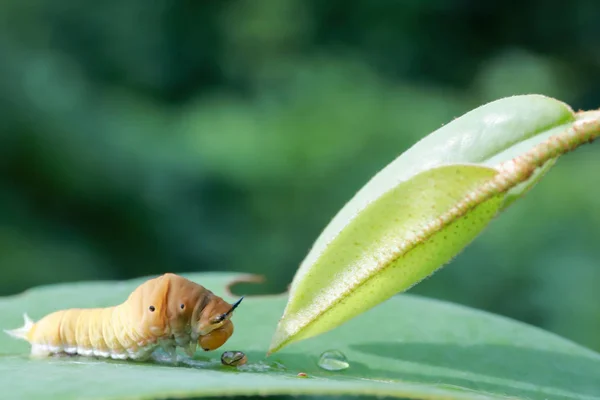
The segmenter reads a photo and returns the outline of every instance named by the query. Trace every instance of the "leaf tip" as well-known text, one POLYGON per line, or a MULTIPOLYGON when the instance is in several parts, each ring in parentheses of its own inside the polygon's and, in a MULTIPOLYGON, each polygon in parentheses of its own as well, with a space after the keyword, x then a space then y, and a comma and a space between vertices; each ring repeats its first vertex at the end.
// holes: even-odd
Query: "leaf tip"
POLYGON ((272 337, 271 342, 268 349, 267 356, 268 356, 277 352, 292 342, 297 340, 296 333, 297 335, 297 330, 291 329, 290 326, 288 314, 284 312, 284 314, 280 320, 274 333, 272 337))
POLYGON ((267 352, 267 357, 275 353, 281 349, 283 347, 284 347, 287 340, 286 338, 282 338, 279 329, 275 332, 275 333, 272 340, 267 352))

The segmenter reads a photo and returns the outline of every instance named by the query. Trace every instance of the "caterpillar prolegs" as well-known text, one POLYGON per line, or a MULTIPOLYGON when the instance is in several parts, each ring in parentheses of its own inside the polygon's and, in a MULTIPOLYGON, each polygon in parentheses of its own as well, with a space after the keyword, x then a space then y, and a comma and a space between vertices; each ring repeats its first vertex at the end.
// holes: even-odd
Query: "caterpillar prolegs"
POLYGON ((170 273, 158 277, 147 281, 136 288, 122 304, 105 308, 72 309, 57 311, 49 314, 37 322, 32 321, 25 313, 25 322, 22 328, 4 331, 14 337, 28 341, 31 345, 31 356, 43 357, 55 354, 68 354, 143 361, 149 359, 157 348, 161 347, 171 356, 172 360, 176 361, 176 348, 181 347, 191 357, 199 346, 206 351, 217 349, 225 343, 233 333, 233 324, 230 319, 235 309, 244 297, 231 305, 204 287, 183 277, 170 273))

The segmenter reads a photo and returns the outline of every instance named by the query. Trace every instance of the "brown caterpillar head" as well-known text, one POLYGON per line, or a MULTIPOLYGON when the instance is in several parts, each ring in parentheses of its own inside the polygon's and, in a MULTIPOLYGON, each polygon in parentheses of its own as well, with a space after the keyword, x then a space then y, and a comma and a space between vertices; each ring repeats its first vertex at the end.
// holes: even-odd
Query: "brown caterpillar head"
POLYGON ((233 324, 230 319, 234 311, 242 301, 243 297, 233 304, 229 304, 221 298, 213 295, 212 299, 207 303, 202 311, 196 327, 196 331, 199 335, 198 344, 205 350, 213 350, 219 347, 225 343, 233 333, 233 324))
POLYGON ((140 285, 130 296, 128 300, 130 306, 138 312, 141 317, 140 326, 142 333, 148 332, 155 336, 159 337, 166 334, 179 333, 185 330, 204 303, 202 302, 211 298, 212 293, 200 285, 180 276, 171 273, 167 273, 159 277, 147 281, 140 285))
POLYGON ((127 303, 129 308, 139 319, 139 330, 141 335, 148 333, 156 337, 167 335, 179 334, 191 330, 192 336, 196 338, 203 348, 212 350, 222 345, 233 334, 233 325, 230 320, 234 310, 241 302, 243 297, 234 304, 230 304, 204 287, 183 277, 171 273, 167 273, 157 278, 151 279, 140 285, 129 297, 127 303))
POLYGON ((198 342, 199 345, 203 350, 208 351, 214 350, 220 347, 232 336, 234 329, 233 322, 232 324, 231 320, 226 320, 220 328, 214 330, 206 335, 199 337, 198 342))

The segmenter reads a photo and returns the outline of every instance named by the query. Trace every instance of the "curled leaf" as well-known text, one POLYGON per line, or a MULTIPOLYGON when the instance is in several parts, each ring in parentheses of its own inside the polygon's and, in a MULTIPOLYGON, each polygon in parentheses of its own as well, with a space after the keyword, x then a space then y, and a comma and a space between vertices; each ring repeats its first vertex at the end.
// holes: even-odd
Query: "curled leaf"
POLYGON ((555 158, 546 158, 541 164, 519 170, 517 175, 504 179, 511 162, 555 135, 573 126, 575 115, 566 104, 538 94, 506 98, 482 106, 455 120, 421 140, 372 178, 335 217, 320 236, 298 270, 290 288, 290 297, 271 343, 269 354, 288 344, 326 332, 424 279, 456 255, 483 230, 495 215, 536 184, 554 163, 555 158))

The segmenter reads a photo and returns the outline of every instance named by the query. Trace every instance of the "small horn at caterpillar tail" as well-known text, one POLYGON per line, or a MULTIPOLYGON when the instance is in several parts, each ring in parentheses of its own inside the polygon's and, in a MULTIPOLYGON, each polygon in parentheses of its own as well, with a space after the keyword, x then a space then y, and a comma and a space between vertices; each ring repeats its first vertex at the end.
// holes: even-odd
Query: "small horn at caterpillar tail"
POLYGON ((23 315, 24 321, 24 325, 21 327, 16 329, 10 330, 4 330, 6 333, 15 338, 28 340, 28 335, 32 328, 34 324, 34 322, 25 312, 23 315))

